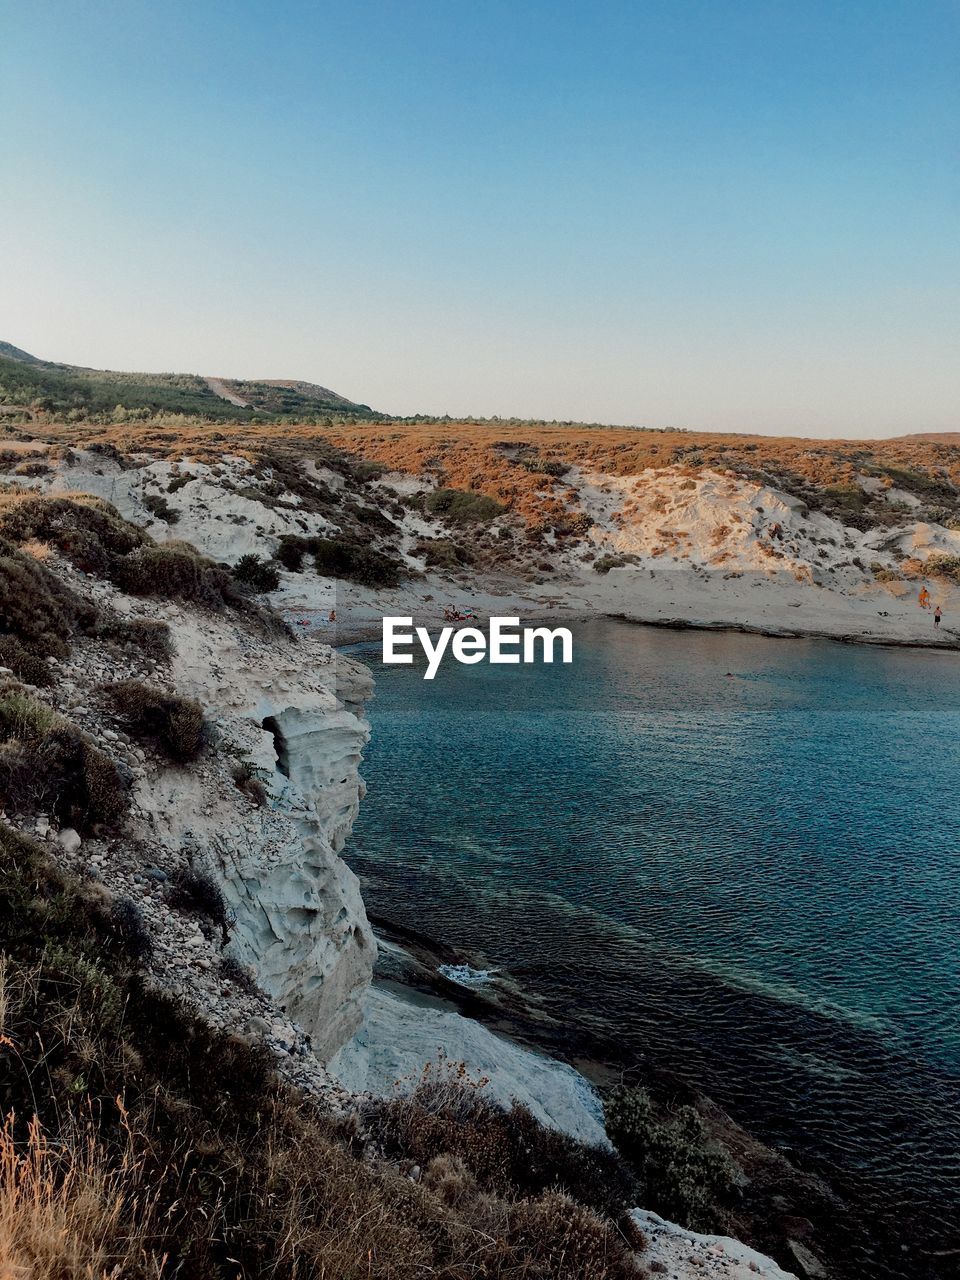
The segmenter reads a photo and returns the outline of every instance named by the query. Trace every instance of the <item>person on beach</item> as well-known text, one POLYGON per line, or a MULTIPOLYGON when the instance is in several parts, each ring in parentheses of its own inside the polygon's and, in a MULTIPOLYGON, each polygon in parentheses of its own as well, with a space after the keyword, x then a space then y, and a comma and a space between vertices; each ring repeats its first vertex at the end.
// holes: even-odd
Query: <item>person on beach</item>
POLYGON ((942 613, 939 603, 936 607, 934 614, 934 624, 935 628, 940 628, 942 613))
POLYGON ((927 589, 925 586, 921 588, 918 599, 919 606, 924 609, 929 608, 930 597, 927 589))

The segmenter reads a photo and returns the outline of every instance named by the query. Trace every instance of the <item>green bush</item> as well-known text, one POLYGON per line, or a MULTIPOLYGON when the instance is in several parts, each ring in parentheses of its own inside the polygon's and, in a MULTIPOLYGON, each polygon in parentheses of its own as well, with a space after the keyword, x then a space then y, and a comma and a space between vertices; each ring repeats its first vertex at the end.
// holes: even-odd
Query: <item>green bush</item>
POLYGON ((0 686, 0 796, 4 807, 20 812, 48 811, 54 813, 60 822, 83 830, 119 819, 127 805, 127 783, 109 757, 99 750, 85 734, 15 683, 0 686))
POLYGON ((725 1206, 729 1203, 733 1185, 731 1162, 723 1149, 710 1137, 700 1116, 692 1106, 682 1106, 674 1113, 658 1116, 648 1093, 642 1088, 621 1086, 611 1092, 605 1106, 607 1130, 612 1140, 638 1175, 640 1186, 640 1203, 666 1217, 698 1230, 710 1231, 722 1226, 725 1206))
POLYGON ((253 766, 244 761, 233 769, 232 775, 237 788, 249 797, 257 807, 265 807, 269 799, 268 793, 263 782, 257 775, 253 766))
POLYGON ((227 941, 229 929, 227 906, 220 887, 209 873, 191 867, 177 871, 171 879, 169 898, 171 905, 180 910, 200 915, 210 920, 221 930, 223 941, 227 941))
POLYGON ((116 584, 130 594, 171 598, 193 601, 217 609, 234 599, 229 573, 192 550, 183 549, 181 545, 168 545, 143 547, 116 562, 111 576, 116 584))
POLYGON ((139 740, 156 742, 169 758, 178 762, 185 762, 196 758, 204 744, 205 730, 202 705, 195 700, 183 697, 133 679, 129 679, 107 686, 107 691, 114 705, 133 733, 139 740))
POLYGON ((51 681, 44 659, 50 656, 62 658, 69 653, 69 638, 78 626, 90 626, 96 611, 72 592, 48 569, 4 539, 0 539, 0 661, 34 684, 47 684, 51 681))
POLYGON ((180 513, 168 503, 162 495, 149 493, 142 498, 144 506, 152 515, 170 525, 177 523, 180 518, 180 513))
POLYGON ((125 520, 106 502, 83 495, 67 498, 14 494, 0 495, 0 536, 16 544, 37 540, 53 546, 82 571, 107 578, 116 559, 150 543, 148 535, 125 520))
POLYGON ((174 654, 169 625, 162 620, 146 618, 126 618, 114 613, 101 610, 96 621, 93 634, 98 638, 139 654, 144 654, 158 663, 168 663, 174 654))
POLYGON ((319 574, 344 579, 373 587, 393 587, 399 584, 403 573, 403 563, 395 558, 381 553, 366 545, 343 538, 318 538, 313 546, 315 568, 319 574))
POLYGON ((283 535, 280 540, 276 558, 283 567, 292 572, 298 572, 302 571, 304 557, 308 548, 308 540, 294 535, 283 535))
POLYGON ((238 561, 234 568, 233 573, 236 580, 256 592, 268 592, 276 590, 280 584, 279 574, 275 566, 263 560, 255 554, 245 554, 238 561))
POLYGON ((488 523, 504 513, 506 509, 503 505, 486 495, 449 488, 441 488, 426 495, 425 506, 428 512, 449 522, 457 524, 481 522, 488 523))
POLYGON ((461 568, 474 562, 475 557, 469 549, 449 539, 422 539, 413 547, 413 553, 423 558, 427 566, 451 570, 461 568))
POLYGON ((615 1217, 635 1201, 632 1177, 618 1156, 604 1148, 588 1146, 567 1135, 541 1125, 525 1107, 515 1104, 507 1110, 490 1101, 458 1064, 443 1062, 439 1068, 428 1069, 411 1095, 373 1101, 363 1111, 371 1130, 388 1153, 404 1153, 423 1167, 438 1155, 458 1156, 483 1189, 512 1197, 539 1195, 546 1191, 559 1190, 575 1197, 582 1204, 615 1217))

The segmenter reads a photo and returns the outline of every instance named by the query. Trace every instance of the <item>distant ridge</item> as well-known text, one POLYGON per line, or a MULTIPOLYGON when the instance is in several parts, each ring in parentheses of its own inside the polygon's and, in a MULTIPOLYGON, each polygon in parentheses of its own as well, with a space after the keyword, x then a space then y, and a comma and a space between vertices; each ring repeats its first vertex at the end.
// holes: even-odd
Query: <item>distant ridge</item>
POLYGON ((187 374, 126 372, 93 369, 40 359, 7 341, 0 341, 0 407, 6 416, 19 411, 25 415, 66 416, 72 420, 109 418, 121 411, 133 417, 151 417, 161 414, 180 414, 194 417, 236 420, 333 417, 370 420, 382 417, 367 405, 354 402, 331 389, 301 380, 238 380, 187 374))
POLYGON ((15 346, 8 342, 0 341, 0 355, 24 363, 32 365, 43 365, 45 362, 15 346))

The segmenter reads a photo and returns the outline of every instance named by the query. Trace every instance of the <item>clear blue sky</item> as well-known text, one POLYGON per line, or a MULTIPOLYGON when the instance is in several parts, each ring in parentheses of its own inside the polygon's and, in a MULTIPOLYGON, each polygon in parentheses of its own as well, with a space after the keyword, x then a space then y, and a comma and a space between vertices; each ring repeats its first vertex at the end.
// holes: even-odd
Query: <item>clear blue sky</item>
POLYGON ((715 429, 857 435, 960 429, 960 5, 954 0, 583 0, 362 0, 211 3, 207 0, 0 0, 0 107, 4 124, 0 194, 0 336, 45 357, 89 365, 312 379, 385 410, 540 416, 715 429))

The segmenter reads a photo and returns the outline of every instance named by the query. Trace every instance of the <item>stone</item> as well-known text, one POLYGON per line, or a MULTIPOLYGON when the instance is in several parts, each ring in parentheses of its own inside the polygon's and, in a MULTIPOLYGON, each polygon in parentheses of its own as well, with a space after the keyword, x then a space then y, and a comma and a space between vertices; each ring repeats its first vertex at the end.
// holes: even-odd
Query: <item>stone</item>
POLYGON ((803 1244, 798 1241, 790 1239, 787 1243, 787 1248, 798 1270, 798 1274, 805 1280, 827 1280, 828 1273, 825 1267, 813 1253, 803 1244))
POLYGON ((58 837, 59 844, 68 855, 72 855, 80 849, 82 842, 78 832, 73 828, 68 827, 61 830, 58 837))

